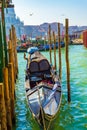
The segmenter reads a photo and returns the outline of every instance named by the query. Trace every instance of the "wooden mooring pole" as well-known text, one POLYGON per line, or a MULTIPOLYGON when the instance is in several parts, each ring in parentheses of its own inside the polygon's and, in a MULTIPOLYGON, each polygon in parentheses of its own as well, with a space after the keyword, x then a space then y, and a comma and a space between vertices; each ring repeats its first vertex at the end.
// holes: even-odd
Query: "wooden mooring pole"
POLYGON ((69 59, 68 54, 69 56, 68 49, 69 40, 68 37, 69 37, 68 34, 68 19, 65 19, 65 44, 66 54, 65 52, 66 60, 66 67, 67 79, 67 83, 68 97, 68 102, 72 101, 71 100, 70 91, 70 70, 69 63, 69 59))
POLYGON ((15 123, 15 94, 14 96, 15 92, 15 80, 16 80, 18 71, 17 57, 16 48, 16 36, 15 30, 14 26, 11 30, 11 42, 10 40, 8 44, 9 52, 9 56, 8 53, 6 39, 5 20, 4 13, 4 9, 6 5, 6 4, 5 0, 2 0, 0 4, 1 4, 0 22, 0 130, 12 130, 12 123, 15 123), (9 58, 9 63, 8 61, 9 58), (15 79, 14 77, 15 77, 16 77, 15 79))
POLYGON ((14 58, 13 60, 14 55, 13 57, 13 52, 12 43, 10 39, 8 42, 8 53, 9 59, 9 63, 14 63, 14 58))
POLYGON ((56 41, 55 32, 53 30, 53 36, 54 48, 54 66, 56 70, 56 41))
POLYGON ((62 68, 61 63, 62 65, 61 60, 61 50, 60 37, 60 23, 58 23, 58 51, 59 63, 59 77, 61 81, 62 72, 62 68))
POLYGON ((14 96, 15 92, 15 84, 14 77, 13 64, 11 63, 8 64, 9 76, 9 87, 10 91, 11 105, 11 110, 12 122, 15 123, 15 105, 14 107, 15 103, 15 94, 14 96))
POLYGON ((2 40, 2 24, 0 19, 0 82, 3 82, 3 71, 2 71, 4 66, 4 62, 3 53, 3 48, 4 48, 2 40))
POLYGON ((51 26, 49 25, 48 35, 49 43, 49 48, 50 60, 51 65, 52 63, 52 54, 51 41, 51 26))
POLYGON ((1 126, 1 130, 7 130, 7 126, 6 113, 5 103, 4 94, 4 87, 3 83, 0 83, 0 112, 1 126))
POLYGON ((8 80, 9 82, 8 77, 8 68, 5 67, 3 70, 4 82, 4 87, 5 101, 6 109, 7 123, 7 128, 8 130, 12 130, 12 125, 11 112, 11 101, 10 103, 11 99, 10 101, 9 90, 9 85, 8 80))
POLYGON ((18 61, 17 56, 16 43, 16 33, 15 28, 12 24, 12 28, 13 40, 14 52, 15 62, 15 66, 16 76, 16 80, 18 76, 18 61))
MULTIPOLYGON (((14 26, 12 26, 10 30, 10 37, 9 38, 10 40, 9 45, 11 41, 12 46, 11 44, 10 46, 12 50, 13 51, 11 51, 14 58, 12 62, 13 64, 14 69, 14 73, 15 83, 18 76, 18 62, 17 57, 16 44, 16 35, 14 26)), ((10 58, 10 57, 9 56, 9 58, 10 58)), ((12 59, 12 58, 11 57, 11 59, 12 59)))
POLYGON ((5 4, 5 0, 2 0, 2 12, 1 10, 2 14, 1 12, 2 16, 2 29, 3 31, 2 32, 4 45, 4 51, 5 57, 4 55, 5 62, 5 66, 9 65, 8 64, 8 57, 7 46, 6 37, 6 33, 5 20, 4 10, 6 2, 5 4))

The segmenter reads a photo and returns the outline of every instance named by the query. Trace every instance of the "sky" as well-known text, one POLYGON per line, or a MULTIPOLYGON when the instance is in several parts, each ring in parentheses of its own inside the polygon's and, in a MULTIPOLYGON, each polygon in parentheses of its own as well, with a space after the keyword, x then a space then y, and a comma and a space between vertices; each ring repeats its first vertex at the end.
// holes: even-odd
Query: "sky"
POLYGON ((24 25, 38 25, 48 22, 48 23, 57 22, 63 23, 65 26, 65 19, 68 18, 69 20, 69 26, 76 26, 74 25, 83 26, 87 26, 87 0, 12 0, 12 2, 15 6, 15 10, 16 16, 17 16, 21 19, 20 20, 24 22, 24 25))

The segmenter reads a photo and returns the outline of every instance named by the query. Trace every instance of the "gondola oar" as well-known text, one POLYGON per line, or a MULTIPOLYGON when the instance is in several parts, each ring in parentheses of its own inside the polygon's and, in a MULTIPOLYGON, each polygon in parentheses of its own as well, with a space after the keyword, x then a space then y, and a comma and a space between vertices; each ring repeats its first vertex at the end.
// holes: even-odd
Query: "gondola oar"
MULTIPOLYGON (((43 124, 44 130, 46 130, 45 124, 44 115, 41 103, 40 96, 39 87, 37 87, 39 100, 40 107, 42 119, 43 120, 43 124)), ((37 84, 38 86, 38 83, 37 84)))

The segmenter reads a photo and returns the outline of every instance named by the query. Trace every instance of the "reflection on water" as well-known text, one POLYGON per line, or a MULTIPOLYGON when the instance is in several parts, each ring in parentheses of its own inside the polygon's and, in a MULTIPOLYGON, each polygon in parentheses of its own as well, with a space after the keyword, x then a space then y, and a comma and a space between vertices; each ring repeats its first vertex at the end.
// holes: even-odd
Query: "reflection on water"
MULTIPOLYGON (((67 94, 66 77, 66 73, 65 54, 65 48, 62 48, 62 90, 63 94, 62 98, 62 102, 61 106, 60 111, 57 116, 57 118, 56 118, 51 126, 50 130, 87 130, 87 73, 87 49, 85 49, 82 45, 76 46, 75 45, 69 47, 69 51, 70 69, 70 77, 71 95, 71 102, 69 105, 67 102, 67 94)), ((16 85, 16 98, 15 107, 16 119, 16 123, 15 130, 40 130, 40 129, 36 122, 33 118, 28 108, 25 91, 24 85, 25 71, 26 62, 23 58, 23 53, 18 53, 19 72, 18 79, 16 85)), ((49 52, 42 52, 45 56, 49 58, 49 52)), ((57 62, 58 60, 58 52, 57 54, 57 62)))

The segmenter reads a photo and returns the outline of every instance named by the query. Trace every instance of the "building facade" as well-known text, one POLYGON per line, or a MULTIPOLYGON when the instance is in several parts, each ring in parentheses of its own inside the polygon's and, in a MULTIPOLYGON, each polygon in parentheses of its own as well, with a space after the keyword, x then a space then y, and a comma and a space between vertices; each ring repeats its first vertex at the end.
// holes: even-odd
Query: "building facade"
POLYGON ((11 8, 5 8, 5 21, 6 25, 5 23, 6 29, 6 35, 8 39, 9 37, 9 31, 12 25, 14 25, 14 26, 16 30, 16 35, 19 40, 24 34, 24 23, 20 21, 20 18, 16 17, 16 16, 15 12, 14 7, 9 7, 11 8))

